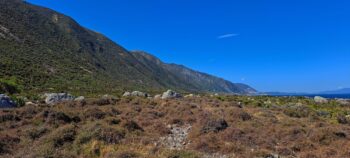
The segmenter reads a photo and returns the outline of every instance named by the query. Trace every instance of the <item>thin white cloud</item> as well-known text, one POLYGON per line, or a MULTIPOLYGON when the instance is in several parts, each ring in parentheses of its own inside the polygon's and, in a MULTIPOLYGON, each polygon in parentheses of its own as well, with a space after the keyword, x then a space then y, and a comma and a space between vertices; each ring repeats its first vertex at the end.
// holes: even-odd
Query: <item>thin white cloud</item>
POLYGON ((229 33, 231 34, 226 34, 218 36, 217 38, 220 39, 229 38, 234 37, 239 35, 240 34, 229 33))

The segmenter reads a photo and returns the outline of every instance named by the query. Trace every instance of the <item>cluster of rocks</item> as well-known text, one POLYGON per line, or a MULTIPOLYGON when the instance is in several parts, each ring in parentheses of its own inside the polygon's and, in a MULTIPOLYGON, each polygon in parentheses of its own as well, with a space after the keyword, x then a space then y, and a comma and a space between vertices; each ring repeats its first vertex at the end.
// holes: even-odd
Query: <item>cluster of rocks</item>
POLYGON ((8 96, 4 94, 0 94, 0 108, 12 108, 16 107, 16 103, 12 100, 8 96))
POLYGON ((125 92, 123 95, 123 97, 145 97, 146 98, 151 96, 147 93, 142 92, 138 91, 134 91, 132 92, 125 92))
POLYGON ((346 99, 336 99, 336 102, 344 106, 349 105, 350 105, 350 100, 346 99))
MULTIPOLYGON (((329 100, 326 98, 324 98, 319 96, 315 96, 314 99, 315 102, 319 104, 324 104, 329 103, 329 100)), ((345 106, 346 105, 350 105, 350 100, 348 99, 335 99, 335 101, 341 105, 345 106)))
MULTIPOLYGON (((168 90, 162 94, 155 95, 153 98, 156 99, 169 99, 182 98, 182 95, 181 94, 171 90, 168 90)), ((125 92, 123 95, 123 97, 137 97, 152 98, 150 97, 152 96, 147 93, 142 92, 138 91, 134 91, 132 92, 125 92)), ((192 95, 193 97, 193 94, 192 95)))
POLYGON ((187 137, 192 127, 191 125, 187 125, 182 127, 180 127, 176 125, 169 125, 168 128, 170 128, 171 133, 168 136, 162 137, 160 139, 161 144, 169 148, 174 150, 178 150, 183 149, 185 145, 189 144, 188 140, 187 142, 187 137))

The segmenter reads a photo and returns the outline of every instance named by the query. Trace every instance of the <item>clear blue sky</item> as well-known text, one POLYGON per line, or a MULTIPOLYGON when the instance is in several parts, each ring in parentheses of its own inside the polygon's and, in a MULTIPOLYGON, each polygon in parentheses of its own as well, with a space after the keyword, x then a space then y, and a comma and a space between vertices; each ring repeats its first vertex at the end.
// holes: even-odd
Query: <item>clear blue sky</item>
POLYGON ((70 16, 84 26, 91 29, 104 34, 119 44, 130 50, 143 50, 155 55, 166 62, 182 64, 191 68, 218 76, 234 82, 241 82, 246 83, 261 91, 311 92, 336 89, 342 87, 350 87, 350 0, 344 0, 97 0, 29 0, 29 2, 50 8, 70 16))

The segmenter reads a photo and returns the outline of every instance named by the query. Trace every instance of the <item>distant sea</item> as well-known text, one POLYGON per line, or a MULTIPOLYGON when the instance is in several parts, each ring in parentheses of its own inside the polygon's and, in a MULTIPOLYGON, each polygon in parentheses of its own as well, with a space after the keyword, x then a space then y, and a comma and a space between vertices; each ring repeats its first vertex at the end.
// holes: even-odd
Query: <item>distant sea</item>
POLYGON ((272 95, 275 96, 303 96, 312 98, 316 96, 320 96, 326 98, 333 99, 337 98, 342 99, 350 99, 350 94, 300 94, 286 95, 280 94, 282 95, 272 95))

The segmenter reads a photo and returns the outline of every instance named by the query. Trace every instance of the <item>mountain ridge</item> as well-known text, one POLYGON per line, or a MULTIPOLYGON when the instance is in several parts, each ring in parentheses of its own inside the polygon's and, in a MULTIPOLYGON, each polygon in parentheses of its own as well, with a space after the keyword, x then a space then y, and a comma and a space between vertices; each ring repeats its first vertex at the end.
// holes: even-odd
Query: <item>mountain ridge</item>
POLYGON ((43 91, 71 91, 79 93, 104 93, 108 92, 117 93, 128 90, 142 90, 154 92, 168 89, 172 89, 189 92, 214 92, 246 94, 255 92, 254 89, 246 85, 235 84, 226 80, 192 70, 188 68, 164 63, 156 57, 147 53, 141 55, 137 55, 131 51, 129 51, 103 35, 82 26, 71 18, 47 8, 36 6, 20 0, 0 0, 0 56, 1 60, 0 79, 14 78, 28 90, 40 92, 43 91), (176 70, 181 70, 182 75, 175 73, 176 70))

